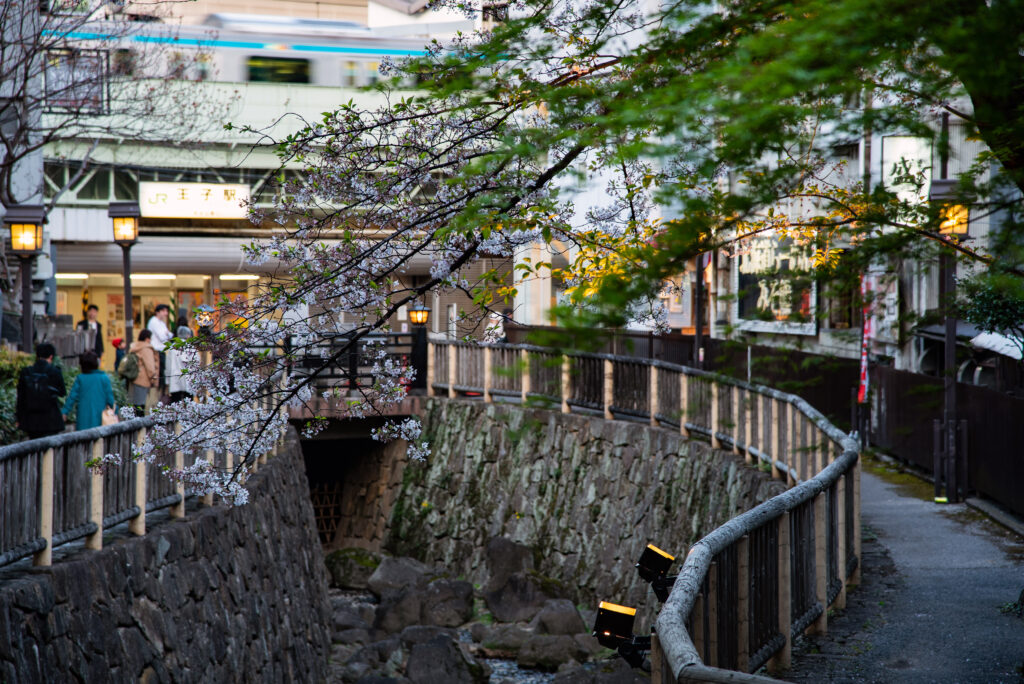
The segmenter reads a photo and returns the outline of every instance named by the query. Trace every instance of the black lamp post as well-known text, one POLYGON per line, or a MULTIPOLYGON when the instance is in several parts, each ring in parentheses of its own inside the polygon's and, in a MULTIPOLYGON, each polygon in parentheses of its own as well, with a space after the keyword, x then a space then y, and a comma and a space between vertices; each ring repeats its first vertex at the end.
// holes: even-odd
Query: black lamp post
MULTIPOLYGON (((940 257, 940 290, 942 294, 945 329, 944 354, 944 407, 942 424, 933 462, 934 466, 935 500, 942 502, 940 483, 944 478, 946 483, 946 501, 955 502, 960 499, 960 491, 966 492, 966 482, 958 482, 959 464, 964 458, 957 453, 956 331, 957 323, 955 308, 955 254, 952 248, 943 248, 940 257)), ((967 236, 969 224, 969 207, 958 203, 956 190, 957 180, 946 179, 948 159, 944 147, 941 155, 940 178, 932 181, 929 193, 929 199, 940 206, 940 231, 951 245, 967 236)), ((943 119, 943 138, 947 137, 948 118, 943 119)))
POLYGON ((417 300, 409 307, 408 314, 412 325, 413 335, 411 355, 411 363, 416 372, 416 376, 409 387, 415 389, 426 389, 426 374, 428 361, 427 354, 427 324, 431 309, 417 300))
POLYGON ((123 248, 123 264, 125 327, 125 335, 126 345, 130 346, 134 340, 133 335, 133 317, 131 275, 130 248, 138 241, 138 222, 140 214, 140 209, 137 202, 115 202, 109 204, 108 215, 112 220, 113 234, 113 240, 123 248))
POLYGON ((41 253, 43 240, 43 231, 42 227, 46 220, 44 207, 40 205, 16 205, 9 208, 3 218, 5 224, 9 226, 13 253, 18 256, 21 263, 22 297, 22 352, 32 353, 33 333, 32 276, 34 259, 41 253))

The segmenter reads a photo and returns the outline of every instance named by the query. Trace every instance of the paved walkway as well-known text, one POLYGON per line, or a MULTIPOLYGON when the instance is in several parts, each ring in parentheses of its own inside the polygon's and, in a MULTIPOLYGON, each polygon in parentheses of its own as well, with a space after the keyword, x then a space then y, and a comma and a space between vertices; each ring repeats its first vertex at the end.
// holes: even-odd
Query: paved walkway
POLYGON ((846 610, 830 621, 830 634, 823 638, 807 638, 796 644, 794 666, 785 679, 802 682, 975 682, 1016 684, 1024 681, 1024 619, 1001 611, 1006 604, 1016 601, 1024 588, 1024 540, 963 505, 936 505, 930 501, 930 485, 912 481, 888 467, 868 463, 862 478, 862 514, 865 533, 862 585, 851 592, 846 610))

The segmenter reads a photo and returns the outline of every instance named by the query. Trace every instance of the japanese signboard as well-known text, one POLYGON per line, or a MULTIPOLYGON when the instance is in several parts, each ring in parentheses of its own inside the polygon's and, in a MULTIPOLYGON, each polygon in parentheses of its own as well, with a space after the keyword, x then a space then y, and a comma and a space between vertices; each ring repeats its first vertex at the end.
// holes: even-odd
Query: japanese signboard
POLYGON ((188 183, 184 182, 139 182, 139 203, 142 217, 165 218, 183 218, 242 219, 246 218, 248 209, 244 204, 250 200, 250 189, 248 185, 241 184, 188 183))
POLYGON ((810 335, 817 334, 816 313, 816 286, 812 280, 802 275, 810 272, 810 251, 792 244, 792 240, 769 236, 750 239, 733 260, 732 283, 735 296, 732 303, 733 317, 740 329, 758 332, 810 335))

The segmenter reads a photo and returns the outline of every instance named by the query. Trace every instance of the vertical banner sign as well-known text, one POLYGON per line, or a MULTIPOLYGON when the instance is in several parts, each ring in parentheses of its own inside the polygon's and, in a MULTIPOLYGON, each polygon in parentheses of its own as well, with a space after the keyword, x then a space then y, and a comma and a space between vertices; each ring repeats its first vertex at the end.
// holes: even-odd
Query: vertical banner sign
POLYGON ((864 273, 861 277, 862 317, 862 342, 861 355, 860 378, 857 401, 861 404, 866 403, 869 386, 868 361, 869 349, 874 332, 874 322, 871 312, 870 297, 872 290, 870 276, 864 273))

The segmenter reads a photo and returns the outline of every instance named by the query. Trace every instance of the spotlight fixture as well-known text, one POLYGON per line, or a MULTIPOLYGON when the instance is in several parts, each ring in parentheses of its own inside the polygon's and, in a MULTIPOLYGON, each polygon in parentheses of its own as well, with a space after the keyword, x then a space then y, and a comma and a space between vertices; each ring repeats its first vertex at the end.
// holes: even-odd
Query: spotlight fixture
POLYGON ((651 637, 634 635, 632 631, 635 620, 636 609, 607 602, 602 600, 599 605, 593 630, 593 634, 601 645, 616 650, 620 656, 632 667, 641 667, 646 653, 650 651, 651 645, 651 637))
POLYGON ((635 566, 641 579, 650 583, 659 601, 664 602, 666 601, 677 576, 666 575, 676 557, 648 543, 635 566))

